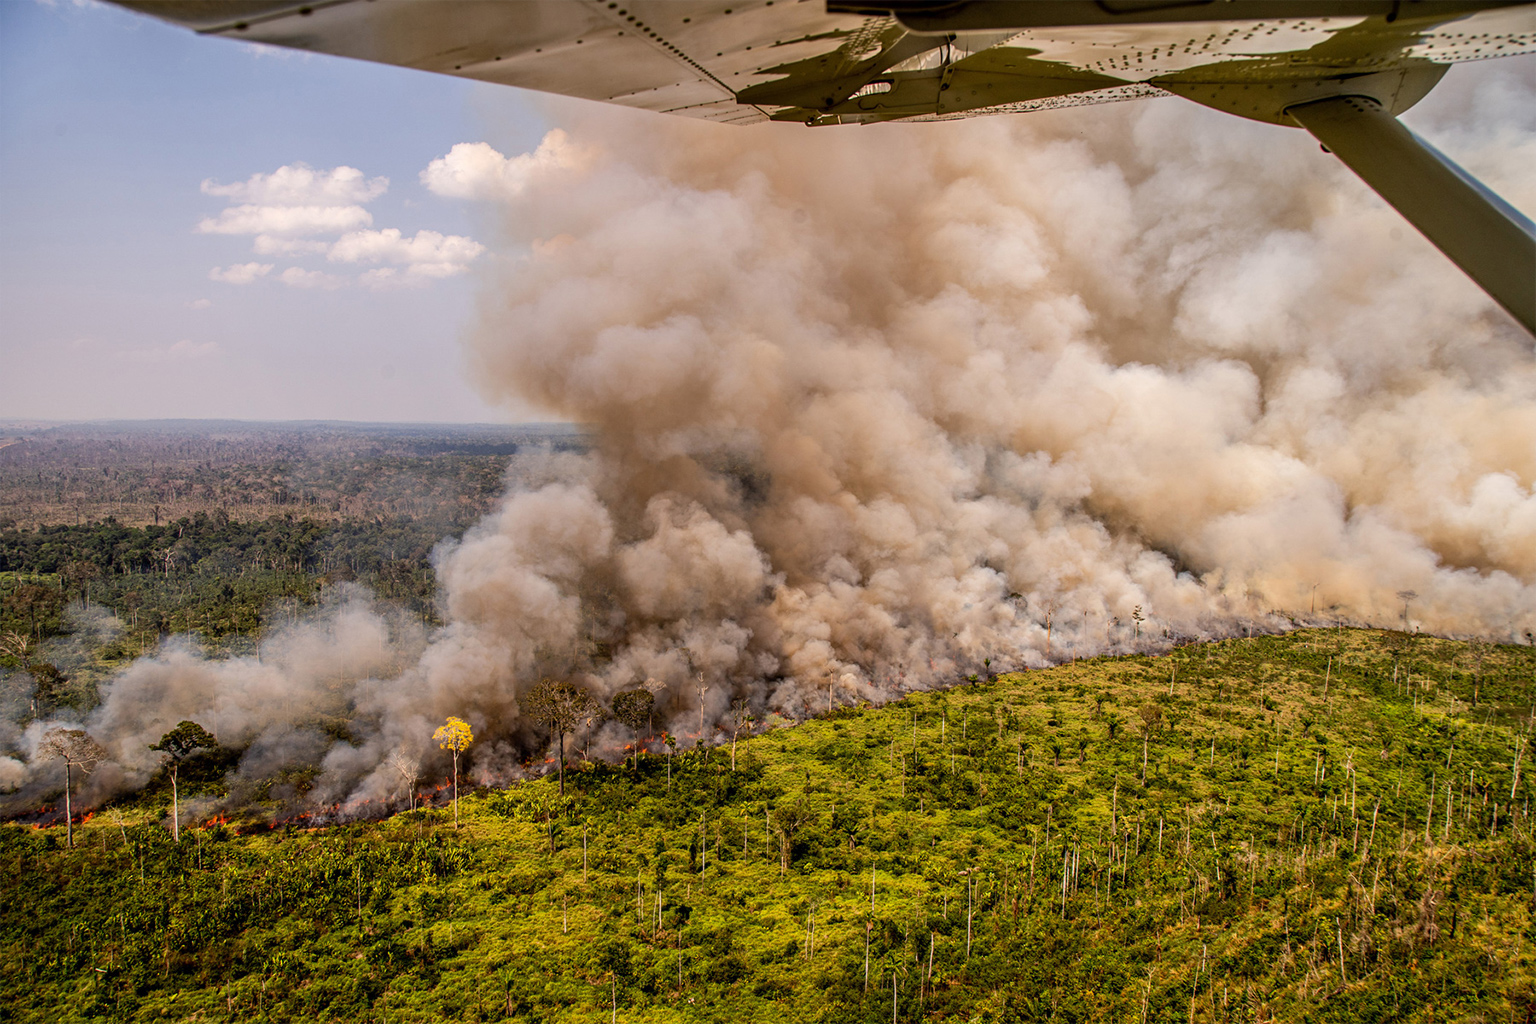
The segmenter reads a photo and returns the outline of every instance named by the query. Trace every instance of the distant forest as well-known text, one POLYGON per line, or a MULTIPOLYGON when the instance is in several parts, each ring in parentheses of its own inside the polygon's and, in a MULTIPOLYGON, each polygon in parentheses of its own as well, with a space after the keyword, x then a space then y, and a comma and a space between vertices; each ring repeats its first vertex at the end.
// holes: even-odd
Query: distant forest
POLYGON ((0 423, 0 529, 84 523, 111 518, 130 526, 159 525, 203 513, 250 521, 288 513, 316 519, 370 519, 388 517, 474 519, 499 495, 510 459, 520 452, 581 450, 587 442, 580 429, 562 425, 486 426, 310 424, 247 424, 212 421, 171 421, 148 423, 72 425, 26 430, 0 423))
POLYGON ((37 680, 33 711, 88 710, 97 702, 96 681, 170 634, 192 633, 211 647, 235 651, 248 648, 268 625, 291 619, 333 585, 355 581, 431 624, 437 621, 432 550, 444 539, 458 536, 493 507, 519 454, 582 450, 586 442, 579 430, 561 426, 495 427, 168 423, 58 427, 23 432, 0 425, 0 647, 0 672, 22 670, 37 680), (63 652, 59 640, 86 630, 89 607, 108 607, 119 621, 63 652))

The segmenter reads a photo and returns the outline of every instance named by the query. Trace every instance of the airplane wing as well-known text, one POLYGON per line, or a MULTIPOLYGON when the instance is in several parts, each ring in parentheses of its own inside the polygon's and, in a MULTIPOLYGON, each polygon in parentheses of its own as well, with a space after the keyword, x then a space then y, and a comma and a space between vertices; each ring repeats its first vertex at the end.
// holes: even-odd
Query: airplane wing
POLYGON ((1173 94, 1248 118, 1310 130, 1484 287, 1530 331, 1536 334, 1536 227, 1394 121, 1436 84, 1450 63, 1536 52, 1536 4, 1522 0, 112 0, 123 6, 217 36, 362 59, 732 124, 785 120, 815 126, 900 120, 944 120, 1173 94), (1414 168, 1411 187, 1383 185, 1384 168, 1400 168, 1404 159, 1414 168), (1448 204, 1468 216, 1477 209, 1477 229, 1435 211, 1448 204))

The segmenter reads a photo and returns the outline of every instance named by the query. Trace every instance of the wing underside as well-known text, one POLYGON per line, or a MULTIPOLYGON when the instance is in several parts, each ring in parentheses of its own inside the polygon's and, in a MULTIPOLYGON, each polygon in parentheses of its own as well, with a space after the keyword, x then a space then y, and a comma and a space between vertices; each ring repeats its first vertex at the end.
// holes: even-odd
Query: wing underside
POLYGON ((816 124, 945 119, 1115 100, 1237 84, 1286 84, 1527 52, 1536 49, 1536 22, 1530 5, 1405 0, 1177 2, 1047 0, 826 2, 822 0, 430 0, 284 0, 117 0, 126 6, 212 35, 339 55, 738 125, 771 119, 816 124))

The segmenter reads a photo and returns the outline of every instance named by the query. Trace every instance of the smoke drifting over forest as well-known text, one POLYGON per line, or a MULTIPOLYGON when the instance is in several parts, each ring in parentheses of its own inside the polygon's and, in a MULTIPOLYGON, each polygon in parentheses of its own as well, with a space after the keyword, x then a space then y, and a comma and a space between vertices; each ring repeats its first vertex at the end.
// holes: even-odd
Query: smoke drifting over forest
MULTIPOLYGON (((94 799, 149 778, 158 736, 185 717, 248 749, 239 776, 255 781, 292 762, 320 765, 316 805, 391 797, 399 780, 383 761, 394 750, 436 756, 430 732, 452 713, 475 727, 469 775, 504 780, 553 741, 519 714, 519 695, 543 676, 576 680, 604 699, 625 688, 660 683, 658 723, 686 737, 717 738, 733 698, 791 718, 999 669, 1287 624, 1285 615, 1402 624, 1435 631, 1514 639, 1536 626, 1536 380, 1530 339, 1406 223, 1300 132, 1248 123, 1172 99, 961 123, 834 130, 732 129, 569 104, 537 153, 508 159, 483 144, 457 147, 422 175, 435 191, 497 203, 508 252, 469 345, 476 379, 489 396, 528 401, 595 429, 593 452, 525 465, 501 507, 438 558, 445 627, 430 635, 384 618, 358 593, 264 642, 262 658, 211 662, 178 645, 123 672, 85 725, 114 756, 92 779, 94 799)), ((1474 172, 1522 209, 1536 210, 1536 62, 1454 71, 1416 119, 1474 172)), ((613 723, 593 727, 592 750, 612 753, 630 734, 613 723)), ((25 779, 30 766, 0 760, 0 778, 25 779)), ((41 766, 27 789, 56 784, 56 766, 41 766)), ((20 747, 31 750, 49 723, 35 723, 20 747)))

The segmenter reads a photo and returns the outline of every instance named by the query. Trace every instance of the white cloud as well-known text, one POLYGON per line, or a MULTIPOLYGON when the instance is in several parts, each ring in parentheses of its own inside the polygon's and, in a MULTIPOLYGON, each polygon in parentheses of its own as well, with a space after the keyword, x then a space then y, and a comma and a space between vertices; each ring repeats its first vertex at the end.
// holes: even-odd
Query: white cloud
POLYGON ((365 286, 376 290, 381 289, 406 286, 423 283, 420 279, 414 281, 394 268, 378 268, 359 274, 359 282, 365 286))
POLYGON ((292 287, 303 288, 310 288, 333 289, 343 286, 346 282, 342 278, 319 271, 305 270, 299 267, 289 267, 279 275, 279 280, 292 287))
POLYGON ((446 278, 463 272, 468 268, 465 264, 446 262, 438 262, 434 263, 419 263, 411 264, 407 269, 408 274, 418 277, 434 279, 446 278))
POLYGON ((277 255, 290 256, 308 253, 322 254, 328 252, 330 244, 323 241, 284 238, 272 235, 262 234, 254 239, 253 250, 260 255, 277 255))
POLYGON ((433 281, 462 272, 463 267, 435 264, 414 264, 403 269, 392 267, 382 267, 366 271, 359 275, 358 282, 364 286, 376 290, 417 287, 425 286, 433 281))
POLYGON ((277 236, 297 236, 343 232, 373 223, 371 214, 360 206, 269 206, 243 205, 226 209, 216 218, 206 218, 198 224, 198 232, 216 234, 243 234, 277 236))
POLYGON ((200 299, 192 300, 186 303, 187 308, 194 310, 201 310, 209 308, 214 304, 208 298, 201 298, 200 299))
POLYGON ((158 363, 199 359, 212 355, 218 351, 218 344, 212 341, 196 342, 189 339, 183 339, 168 345, 159 345, 143 349, 131 350, 121 354, 124 358, 136 362, 158 363))
POLYGON ((450 198, 473 199, 493 199, 519 195, 535 177, 550 173, 578 168, 586 162, 588 153, 573 143, 563 131, 555 129, 547 133, 534 152, 508 158, 484 142, 456 144, 446 156, 433 160, 420 175, 421 183, 435 194, 450 198))
POLYGON ((237 264, 224 268, 215 267, 211 269, 208 276, 212 280, 229 284, 242 285, 252 283, 258 278, 266 276, 273 269, 273 265, 253 262, 237 264))
POLYGON ((386 177, 365 178, 359 169, 341 165, 329 171, 318 171, 302 163, 283 166, 270 174, 256 173, 244 182, 222 185, 206 178, 201 184, 203 194, 224 197, 235 203, 290 206, 345 205, 370 202, 385 193, 389 183, 386 177))
POLYGON ((254 42, 242 43, 242 48, 252 56, 258 59, 268 58, 286 60, 298 57, 308 58, 310 53, 254 42))
MULTIPOLYGON (((420 284, 461 273, 486 250, 472 238, 423 229, 408 237, 398 229, 372 230, 373 216, 364 206, 388 189, 386 177, 365 178, 360 170, 344 166, 321 172, 302 164, 292 164, 268 174, 259 172, 243 182, 225 185, 209 179, 201 183, 204 194, 228 199, 231 206, 197 223, 199 233, 254 236, 252 246, 257 256, 289 258, 325 255, 331 264, 389 264, 405 268, 398 273, 391 267, 381 267, 358 278, 369 287, 420 284)), ((273 276, 291 287, 335 289, 348 284, 353 279, 291 265, 273 276)), ((274 264, 254 262, 213 269, 211 279, 245 285, 274 271, 274 264)), ((553 132, 537 155, 517 158, 544 166, 558 160, 564 137, 553 132)))
POLYGON ((408 239, 397 229, 391 228, 378 231, 356 231, 343 236, 331 248, 328 259, 333 262, 391 263, 408 265, 410 273, 419 277, 440 278, 460 273, 486 249, 483 245, 466 236, 446 235, 430 230, 421 230, 408 239))

